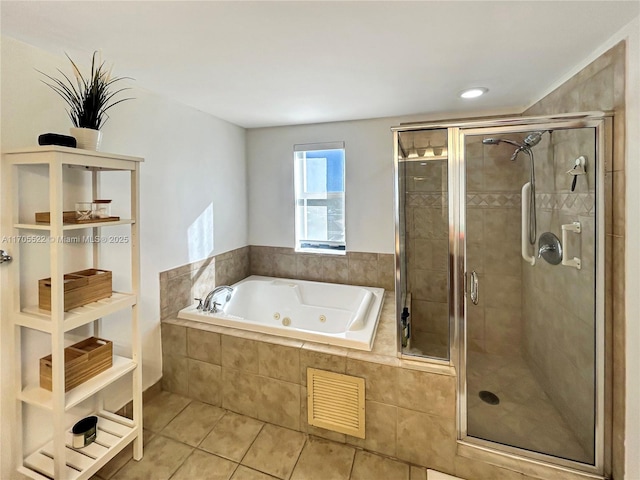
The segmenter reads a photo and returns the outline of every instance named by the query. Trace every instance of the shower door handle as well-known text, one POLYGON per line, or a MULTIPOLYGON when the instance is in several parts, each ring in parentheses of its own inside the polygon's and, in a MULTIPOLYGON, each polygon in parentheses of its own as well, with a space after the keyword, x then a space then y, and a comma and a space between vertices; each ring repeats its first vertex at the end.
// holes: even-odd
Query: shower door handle
POLYGON ((478 276, 476 272, 472 271, 470 275, 470 298, 473 304, 477 306, 479 299, 478 276))

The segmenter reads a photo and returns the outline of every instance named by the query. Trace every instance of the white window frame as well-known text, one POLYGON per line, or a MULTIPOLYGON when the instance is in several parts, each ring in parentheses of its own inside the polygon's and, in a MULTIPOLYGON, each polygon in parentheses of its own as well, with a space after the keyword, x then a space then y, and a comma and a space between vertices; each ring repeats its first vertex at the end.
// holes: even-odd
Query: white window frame
POLYGON ((294 145, 294 188, 295 252, 341 255, 346 255, 346 154, 344 142, 330 142, 326 143, 300 144, 294 145), (343 154, 345 158, 343 169, 343 192, 337 194, 329 192, 324 194, 320 193, 309 193, 302 191, 299 179, 300 174, 306 176, 306 172, 298 172, 301 167, 306 169, 306 162, 300 162, 299 157, 299 152, 311 152, 320 150, 343 150, 343 154), (342 196, 344 205, 343 210, 343 218, 344 224, 342 233, 344 240, 341 242, 326 240, 310 240, 300 237, 306 227, 307 221, 301 222, 298 210, 300 201, 327 199, 330 195, 337 195, 342 196), (310 243, 310 246, 302 246, 303 243, 310 243))

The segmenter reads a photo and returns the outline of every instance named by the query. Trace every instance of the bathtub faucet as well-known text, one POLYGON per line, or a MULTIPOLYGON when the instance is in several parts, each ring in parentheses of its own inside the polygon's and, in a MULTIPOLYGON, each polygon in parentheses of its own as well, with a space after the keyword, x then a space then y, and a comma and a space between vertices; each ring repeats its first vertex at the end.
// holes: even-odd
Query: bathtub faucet
POLYGON ((227 291, 226 297, 224 301, 226 303, 231 297, 234 291, 233 287, 224 285, 215 288, 215 289, 208 293, 204 300, 200 299, 195 299, 199 301, 198 310, 202 310, 206 312, 218 313, 218 307, 222 305, 214 300, 218 294, 222 292, 227 291))

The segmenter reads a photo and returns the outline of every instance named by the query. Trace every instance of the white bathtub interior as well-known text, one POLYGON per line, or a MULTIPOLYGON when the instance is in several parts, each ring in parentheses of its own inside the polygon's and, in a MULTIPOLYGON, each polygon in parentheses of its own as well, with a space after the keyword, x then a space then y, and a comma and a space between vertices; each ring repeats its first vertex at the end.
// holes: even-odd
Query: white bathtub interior
POLYGON ((177 317, 216 325, 339 346, 370 351, 373 345, 384 296, 384 288, 346 285, 259 276, 254 275, 234 284, 232 297, 216 313, 199 311, 195 304, 180 311, 177 317))

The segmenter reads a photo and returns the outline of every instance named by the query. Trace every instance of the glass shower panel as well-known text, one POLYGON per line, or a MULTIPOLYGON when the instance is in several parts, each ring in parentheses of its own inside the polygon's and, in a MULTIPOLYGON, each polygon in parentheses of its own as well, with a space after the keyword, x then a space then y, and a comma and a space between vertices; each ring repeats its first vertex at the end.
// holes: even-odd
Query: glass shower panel
POLYGON ((402 331, 402 350, 404 354, 432 357, 447 360, 449 356, 449 296, 448 281, 449 249, 448 170, 447 129, 417 130, 400 132, 398 136, 398 170, 400 265, 402 283, 398 309, 401 313, 402 331))
POLYGON ((541 132, 486 129, 483 135, 464 135, 466 206, 466 272, 476 271, 480 293, 477 304, 467 300, 465 304, 467 436, 587 464, 595 464, 596 304, 596 137, 594 128, 573 128, 541 132), (570 261, 580 259, 580 270, 570 261), (535 202, 535 208, 527 208, 528 202, 535 202), (536 195, 529 196, 532 184, 536 195))

